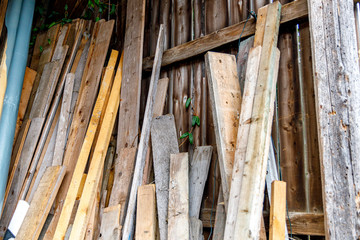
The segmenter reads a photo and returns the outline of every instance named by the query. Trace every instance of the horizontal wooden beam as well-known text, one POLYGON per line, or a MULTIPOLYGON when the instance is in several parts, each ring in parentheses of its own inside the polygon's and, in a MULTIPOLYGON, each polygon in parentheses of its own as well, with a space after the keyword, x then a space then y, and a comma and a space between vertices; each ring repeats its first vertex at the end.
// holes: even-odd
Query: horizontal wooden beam
MULTIPOLYGON (((290 234, 290 228, 293 234, 304 235, 321 236, 325 236, 324 225, 324 217, 323 213, 316 213, 294 212, 289 212, 289 217, 290 218, 286 217, 287 225, 290 234), (289 227, 291 222, 291 228, 289 227)), ((202 222, 204 227, 214 227, 216 212, 214 208, 212 214, 210 207, 201 209, 200 219, 202 222), (210 225, 210 217, 212 216, 211 223, 210 225)), ((264 215, 265 225, 268 226, 269 222, 269 213, 264 211, 263 217, 264 215)))
MULTIPOLYGON (((242 38, 254 35, 256 23, 253 17, 246 22, 245 21, 235 24, 194 40, 172 48, 165 51, 163 55, 162 66, 166 66, 176 62, 184 60, 206 52, 213 49, 234 41, 239 39, 240 34, 243 30, 242 38)), ((294 20, 297 20, 307 18, 308 14, 307 0, 297 0, 282 6, 281 19, 281 24, 294 20)), ((152 68, 154 56, 143 58, 143 70, 149 70, 152 68)))

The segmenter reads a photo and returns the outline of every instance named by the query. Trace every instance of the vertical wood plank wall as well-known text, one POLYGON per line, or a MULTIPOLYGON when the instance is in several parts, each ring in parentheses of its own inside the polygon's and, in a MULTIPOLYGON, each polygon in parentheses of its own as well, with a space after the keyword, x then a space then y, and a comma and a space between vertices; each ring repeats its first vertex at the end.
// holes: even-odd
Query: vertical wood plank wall
MULTIPOLYGON (((294 24, 281 27, 279 38, 279 47, 281 54, 279 76, 277 90, 277 108, 278 116, 274 118, 273 129, 279 131, 272 134, 275 148, 278 144, 280 149, 275 149, 280 159, 280 167, 283 180, 287 182, 287 198, 288 210, 292 212, 322 212, 321 180, 316 123, 314 89, 312 75, 309 29, 308 23, 300 23, 297 36, 296 25, 294 24)), ((246 19, 250 10, 257 12, 259 8, 269 3, 271 0, 247 0, 243 1, 221 0, 147 0, 149 15, 146 20, 144 47, 144 57, 154 54, 154 48, 159 24, 164 24, 165 36, 165 49, 181 44, 246 19), (243 3, 239 7, 238 2, 243 3)), ((217 156, 215 143, 214 128, 208 96, 208 90, 205 77, 203 55, 174 64, 162 69, 162 76, 169 76, 170 80, 165 113, 174 113, 178 136, 191 129, 191 114, 199 115, 202 125, 194 130, 194 146, 212 145, 214 150, 203 199, 203 208, 216 209, 220 183, 220 175, 218 171, 217 156), (185 109, 185 102, 188 97, 193 98, 191 108, 185 109)), ((235 42, 215 50, 229 53, 236 54, 238 43, 235 42)), ((187 151, 191 152, 193 146, 185 144, 180 148, 181 152, 187 151)), ((147 80, 143 79, 143 93, 147 91, 147 80)), ((290 0, 281 0, 282 5, 292 1, 290 0)), ((215 213, 211 217, 214 222, 215 213)))

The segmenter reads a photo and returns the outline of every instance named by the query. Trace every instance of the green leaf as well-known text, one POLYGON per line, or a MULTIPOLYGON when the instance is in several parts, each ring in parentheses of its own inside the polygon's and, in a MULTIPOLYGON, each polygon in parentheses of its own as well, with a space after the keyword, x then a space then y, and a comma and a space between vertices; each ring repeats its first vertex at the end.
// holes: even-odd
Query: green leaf
POLYGON ((189 133, 189 140, 190 144, 193 144, 193 134, 191 133, 189 133))
POLYGON ((99 9, 99 13, 102 13, 103 12, 103 8, 101 6, 99 9))
POLYGON ((187 109, 189 107, 191 102, 191 98, 188 98, 185 105, 187 109))
POLYGON ((192 126, 198 125, 199 127, 200 125, 200 120, 198 116, 194 115, 192 118, 192 126))
POLYGON ((189 132, 187 132, 183 134, 180 136, 180 139, 182 139, 188 136, 189 136, 189 132))
POLYGON ((50 28, 55 25, 59 23, 57 22, 52 22, 49 26, 48 28, 50 28))
POLYGON ((116 6, 117 5, 113 4, 111 6, 110 16, 111 15, 115 14, 116 10, 116 6))
POLYGON ((101 19, 98 17, 97 17, 95 18, 95 22, 97 22, 101 19))
POLYGON ((66 3, 64 9, 66 12, 68 9, 68 5, 66 3))
POLYGON ((32 29, 33 32, 37 32, 38 30, 38 28, 36 27, 32 29))
POLYGON ((88 7, 93 8, 95 7, 92 0, 89 0, 88 3, 88 7))
POLYGON ((49 38, 47 39, 49 46, 51 43, 51 39, 49 38))
POLYGON ((43 46, 39 46, 40 52, 41 54, 43 51, 43 46))

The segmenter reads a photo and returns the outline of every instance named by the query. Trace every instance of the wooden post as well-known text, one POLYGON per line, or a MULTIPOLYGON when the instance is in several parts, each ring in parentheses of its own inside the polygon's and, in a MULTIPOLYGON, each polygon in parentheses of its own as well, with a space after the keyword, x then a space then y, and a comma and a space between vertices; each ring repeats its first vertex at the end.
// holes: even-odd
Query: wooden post
POLYGON ((360 117, 359 113, 360 105, 360 87, 358 83, 360 77, 356 41, 354 18, 353 0, 308 0, 309 10, 313 73, 315 90, 316 110, 318 122, 318 132, 320 156, 324 210, 325 216, 325 231, 326 239, 358 239, 360 235, 360 209, 359 205, 360 183, 360 117))
POLYGON ((185 240, 189 240, 190 234, 189 211, 189 160, 188 153, 181 153, 177 154, 171 154, 170 161, 170 170, 169 187, 168 224, 168 240, 176 240, 180 239, 185 240))
POLYGON ((280 181, 273 181, 272 183, 271 200, 270 217, 270 221, 269 240, 276 240, 285 239, 286 217, 285 219, 286 213, 286 182, 280 181))

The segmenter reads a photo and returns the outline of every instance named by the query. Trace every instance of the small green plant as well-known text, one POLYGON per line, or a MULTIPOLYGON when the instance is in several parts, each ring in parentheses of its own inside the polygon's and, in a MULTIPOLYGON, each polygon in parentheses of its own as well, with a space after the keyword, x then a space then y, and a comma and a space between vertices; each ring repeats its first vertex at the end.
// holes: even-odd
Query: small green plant
MULTIPOLYGON (((194 144, 193 135, 193 130, 194 130, 196 126, 200 126, 200 119, 198 115, 197 115, 195 111, 192 117, 192 126, 190 130, 191 131, 186 132, 180 136, 180 139, 184 139, 179 146, 180 148, 188 139, 190 144, 194 144)), ((191 105, 192 99, 190 98, 188 98, 185 104, 186 109, 187 108, 191 105)))

